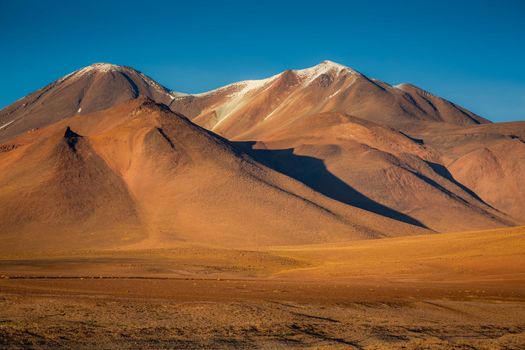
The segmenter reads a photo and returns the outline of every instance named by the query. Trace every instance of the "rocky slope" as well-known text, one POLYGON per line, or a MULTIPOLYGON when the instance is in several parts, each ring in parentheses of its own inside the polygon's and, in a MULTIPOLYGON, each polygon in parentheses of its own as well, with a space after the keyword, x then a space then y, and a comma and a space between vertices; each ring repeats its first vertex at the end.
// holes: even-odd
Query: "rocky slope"
POLYGON ((95 248, 146 247, 162 248, 187 243, 233 247, 251 247, 286 244, 333 242, 428 232, 424 229, 340 203, 324 196, 296 181, 262 165, 233 147, 228 142, 195 125, 185 118, 150 100, 141 98, 123 103, 106 110, 67 118, 35 131, 28 131, 10 140, 12 148, 0 153, 0 226, 2 250, 9 251, 95 248))
POLYGON ((67 117, 79 114, 85 114, 108 108, 122 102, 140 97, 148 97, 160 103, 169 104, 176 94, 172 94, 164 87, 142 73, 132 68, 104 63, 97 63, 74 72, 32 93, 0 111, 0 142, 23 132, 48 125, 67 117))
POLYGON ((498 123, 494 124, 457 105, 408 84, 393 86, 370 78, 350 68, 328 61, 311 68, 284 72, 267 79, 235 83, 210 92, 193 95, 174 93, 132 68, 98 63, 73 73, 0 110, 0 240, 4 249, 71 247, 162 247, 189 242, 234 246, 321 243, 439 231, 461 231, 514 225, 525 222, 525 190, 521 179, 525 177, 525 125, 521 123, 498 123))

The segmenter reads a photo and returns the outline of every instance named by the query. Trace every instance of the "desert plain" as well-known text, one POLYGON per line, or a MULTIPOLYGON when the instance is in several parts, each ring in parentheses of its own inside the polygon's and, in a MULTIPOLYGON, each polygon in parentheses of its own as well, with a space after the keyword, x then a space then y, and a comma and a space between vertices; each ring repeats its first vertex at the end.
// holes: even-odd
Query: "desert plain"
POLYGON ((378 239, 332 244, 281 246, 252 250, 218 248, 209 246, 183 245, 167 249, 83 251, 5 255, 0 262, 0 347, 10 349, 26 348, 45 349, 57 348, 100 349, 129 348, 220 349, 224 348, 361 349, 522 349, 525 342, 525 227, 378 239))

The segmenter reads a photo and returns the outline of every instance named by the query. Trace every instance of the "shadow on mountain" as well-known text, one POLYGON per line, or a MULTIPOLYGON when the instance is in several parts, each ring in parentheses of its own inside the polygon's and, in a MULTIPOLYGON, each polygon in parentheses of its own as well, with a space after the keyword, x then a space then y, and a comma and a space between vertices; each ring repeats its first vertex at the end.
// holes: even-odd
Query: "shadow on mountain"
POLYGON ((447 168, 440 164, 427 161, 426 162, 432 169, 436 173, 453 183, 474 198, 491 208, 497 210, 487 203, 482 199, 473 191, 469 188, 456 180, 452 175, 447 168))
POLYGON ((424 140, 423 139, 419 139, 411 136, 401 131, 398 132, 400 133, 404 136, 408 138, 414 142, 420 145, 422 145, 424 144, 424 140))
POLYGON ((316 191, 326 196, 342 203, 363 209, 377 214, 420 227, 427 228, 423 223, 409 216, 381 204, 364 195, 347 184, 331 173, 326 167, 323 161, 317 158, 306 156, 297 155, 293 153, 293 148, 288 149, 276 150, 253 149, 254 142, 234 142, 235 146, 240 148, 261 163, 279 172, 295 179, 301 182, 316 191))

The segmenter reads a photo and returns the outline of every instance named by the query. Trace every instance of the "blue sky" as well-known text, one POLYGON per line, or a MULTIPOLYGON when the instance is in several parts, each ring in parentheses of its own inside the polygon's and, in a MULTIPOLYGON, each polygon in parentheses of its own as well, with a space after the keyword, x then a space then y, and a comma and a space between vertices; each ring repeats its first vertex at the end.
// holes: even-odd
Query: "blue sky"
POLYGON ((50 1, 0 0, 0 64, 1 69, 0 108, 72 71, 95 62, 108 62, 136 67, 171 89, 186 92, 202 92, 234 81, 267 77, 283 70, 308 67, 327 59, 349 66, 370 76, 392 84, 410 82, 455 102, 493 121, 525 120, 525 1, 370 1, 221 1, 50 1))

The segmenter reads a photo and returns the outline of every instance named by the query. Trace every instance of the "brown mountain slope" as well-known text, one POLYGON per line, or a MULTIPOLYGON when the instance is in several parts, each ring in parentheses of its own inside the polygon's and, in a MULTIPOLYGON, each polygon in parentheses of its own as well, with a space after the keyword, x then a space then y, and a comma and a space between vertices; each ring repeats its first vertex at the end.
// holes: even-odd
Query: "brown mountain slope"
POLYGON ((88 249, 128 247, 167 247, 185 242, 233 247, 330 242, 427 232, 422 229, 334 201, 289 178, 267 168, 232 148, 227 142, 193 124, 186 119, 149 100, 140 99, 121 104, 108 110, 68 118, 41 129, 24 133, 4 144, 0 156, 0 245, 4 251, 88 249))
MULTIPOLYGON (((139 152, 124 132, 118 142, 112 138, 117 133, 111 132, 104 139, 97 129, 123 128, 121 115, 98 124, 97 118, 81 118, 85 113, 114 105, 118 102, 147 96, 191 117, 194 122, 238 142, 239 146, 260 162, 305 184, 312 189, 338 202, 408 223, 442 231, 488 228, 524 222, 523 215, 515 206, 521 203, 521 191, 519 176, 521 169, 514 167, 498 184, 503 191, 494 191, 495 175, 482 186, 470 178, 470 171, 479 168, 480 157, 467 157, 467 167, 458 159, 485 146, 480 140, 495 139, 524 139, 520 134, 512 134, 512 127, 498 126, 454 104, 408 84, 402 84, 396 87, 371 79, 347 67, 327 61, 317 66, 302 70, 285 72, 264 80, 240 82, 204 94, 184 95, 170 92, 142 74, 130 68, 106 64, 96 64, 77 71, 0 111, 0 150, 9 151, 18 146, 11 139, 21 133, 55 123, 72 116, 82 120, 82 128, 92 124, 96 136, 73 129, 88 139, 92 148, 99 138, 117 147, 119 152, 101 146, 96 151, 118 174, 139 156, 146 164, 164 159, 155 152, 139 152)), ((498 151, 510 165, 523 154, 516 144, 507 143, 515 151, 506 153, 503 146, 498 151)), ((147 144, 157 142, 158 132, 145 135, 133 133, 133 139, 147 144)), ((171 181, 171 174, 157 180, 160 188, 162 181, 171 181)), ((159 190, 160 197, 168 195, 159 190)), ((64 128, 56 132, 64 134, 64 128)), ((482 174, 489 177, 490 171, 482 174)))
POLYGON ((414 131, 414 135, 424 139, 427 144, 442 154, 443 161, 455 178, 475 192, 478 196, 488 204, 514 217, 521 223, 525 222, 525 188, 523 179, 525 178, 525 122, 512 122, 481 125, 464 128, 451 128, 437 132, 435 128, 427 128, 421 131, 414 131))
MULTIPOLYGON (((414 138, 422 130, 429 129, 437 135, 450 130, 459 130, 474 125, 490 128, 492 123, 450 102, 409 84, 402 84, 395 87, 367 77, 347 67, 326 61, 314 67, 297 71, 287 71, 265 80, 240 82, 204 94, 181 96, 174 99, 170 107, 191 116, 195 122, 228 138, 249 143, 252 155, 269 166, 297 179, 318 191, 341 202, 384 213, 386 207, 410 217, 435 230, 441 231, 479 229, 516 223, 520 219, 510 217, 511 212, 502 207, 494 209, 467 185, 458 180, 447 168, 447 151, 426 144, 424 138, 414 138)), ((409 223, 406 217, 390 215, 409 223)))
MULTIPOLYGON (((321 113, 289 124, 288 128, 294 132, 283 130, 267 137, 264 141, 248 144, 254 157, 273 168, 299 180, 316 190, 339 201, 371 211, 382 212, 378 205, 406 215, 438 231, 465 230, 474 227, 492 227, 514 223, 513 219, 482 202, 476 194, 455 179, 442 164, 439 152, 417 142, 397 131, 362 119, 338 113, 321 113), (368 203, 371 198, 376 204, 368 203)), ((393 215, 397 219, 409 222, 405 218, 393 215)))
POLYGON ((15 149, 0 153, 0 203, 0 226, 2 249, 8 251, 12 249, 16 250, 43 248, 61 242, 66 247, 72 244, 85 244, 88 248, 93 242, 104 241, 109 246, 120 240, 133 239, 137 228, 140 223, 133 200, 125 184, 96 153, 87 139, 79 136, 65 127, 50 129, 48 135, 30 133, 14 140, 15 149), (81 240, 75 242, 80 235, 81 240))
POLYGON ((199 124, 228 138, 237 140, 260 139, 277 128, 285 126, 293 120, 322 112, 340 112, 394 127, 420 121, 442 122, 459 125, 469 125, 489 122, 484 119, 452 103, 406 83, 395 88, 378 80, 371 79, 352 69, 326 60, 315 67, 296 71, 290 70, 267 79, 235 83, 203 94, 179 96, 171 103, 170 108, 186 115, 199 124))
POLYGON ((150 97, 156 101, 167 104, 171 101, 172 95, 168 90, 148 77, 132 68, 103 63, 99 63, 84 68, 74 72, 21 99, 0 111, 0 142, 23 132, 48 125, 54 122, 76 114, 83 114, 104 109, 127 100, 134 99, 140 96, 150 97))

